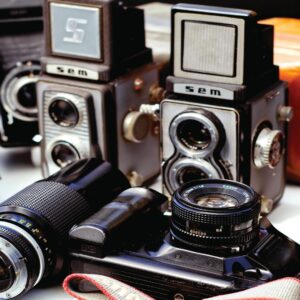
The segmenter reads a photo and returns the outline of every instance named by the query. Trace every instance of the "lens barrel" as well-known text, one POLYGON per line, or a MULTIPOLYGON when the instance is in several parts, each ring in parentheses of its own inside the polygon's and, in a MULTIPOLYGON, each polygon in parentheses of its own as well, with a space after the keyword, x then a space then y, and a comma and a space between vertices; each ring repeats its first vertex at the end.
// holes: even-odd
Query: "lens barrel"
POLYGON ((82 221, 108 203, 124 190, 130 187, 128 180, 120 171, 107 162, 96 159, 80 160, 69 165, 57 173, 44 180, 39 181, 31 185, 1 204, 0 209, 0 299, 7 299, 16 297, 32 288, 43 278, 50 278, 61 272, 64 266, 64 260, 66 248, 65 242, 68 238, 68 232, 73 225, 82 221))
POLYGON ((223 255, 230 255, 244 252, 257 242, 259 229, 260 198, 253 189, 243 184, 227 180, 202 180, 191 182, 183 186, 173 194, 172 206, 171 236, 177 242, 201 251, 223 255))

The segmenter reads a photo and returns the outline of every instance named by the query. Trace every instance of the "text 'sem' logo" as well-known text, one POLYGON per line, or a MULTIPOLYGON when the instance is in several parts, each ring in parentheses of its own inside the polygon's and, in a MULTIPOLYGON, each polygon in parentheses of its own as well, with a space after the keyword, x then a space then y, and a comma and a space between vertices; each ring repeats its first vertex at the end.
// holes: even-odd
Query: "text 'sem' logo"
POLYGON ((88 21, 84 19, 72 18, 68 18, 66 24, 65 28, 66 32, 74 34, 70 37, 65 37, 64 36, 63 41, 69 43, 74 43, 79 44, 83 43, 85 32, 82 28, 78 28, 79 25, 85 25, 89 22, 88 21))

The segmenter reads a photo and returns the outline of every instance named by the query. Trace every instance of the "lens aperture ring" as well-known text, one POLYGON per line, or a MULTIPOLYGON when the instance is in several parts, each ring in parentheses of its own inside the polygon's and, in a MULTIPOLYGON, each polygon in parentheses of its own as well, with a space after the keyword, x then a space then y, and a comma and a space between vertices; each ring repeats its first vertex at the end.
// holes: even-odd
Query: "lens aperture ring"
POLYGON ((186 236, 188 236, 188 240, 189 242, 194 244, 199 245, 199 238, 201 238, 201 243, 206 245, 209 246, 217 246, 224 245, 224 243, 227 245, 235 245, 238 243, 247 243, 253 240, 254 237, 257 236, 258 231, 258 227, 253 227, 256 228, 250 231, 246 232, 240 232, 234 235, 230 236, 218 236, 206 235, 196 234, 195 232, 191 233, 177 226, 173 223, 172 223, 171 227, 171 231, 172 235, 178 237, 178 238, 187 240, 186 236))
POLYGON ((237 225, 241 223, 246 222, 252 219, 257 216, 260 211, 260 203, 257 201, 256 205, 246 210, 233 212, 230 214, 215 214, 214 212, 202 210, 201 213, 192 209, 188 206, 183 204, 174 198, 172 202, 172 213, 183 220, 188 220, 204 224, 226 225, 230 225, 234 224, 237 225))

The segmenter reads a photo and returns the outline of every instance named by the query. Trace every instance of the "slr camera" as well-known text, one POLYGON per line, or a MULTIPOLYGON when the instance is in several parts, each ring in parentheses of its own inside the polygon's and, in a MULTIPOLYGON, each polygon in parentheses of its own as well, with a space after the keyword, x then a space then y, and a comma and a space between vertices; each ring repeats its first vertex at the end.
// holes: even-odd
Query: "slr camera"
MULTIPOLYGON (((141 290, 155 299, 171 299, 194 300, 243 290, 285 276, 295 276, 300 270, 300 246, 275 230, 265 218, 259 225, 260 198, 251 188, 243 184, 227 180, 201 180, 188 183, 175 192, 172 201, 172 216, 170 220, 160 212, 156 206, 152 205, 142 211, 130 208, 134 202, 137 208, 137 195, 122 195, 85 221, 73 227, 70 232, 69 252, 71 261, 71 272, 99 274, 117 279, 141 290)), ((82 282, 74 289, 84 292, 93 292, 90 285, 82 282)))
POLYGON ((195 179, 206 178, 229 179, 242 182, 251 186, 264 198, 263 209, 269 211, 272 204, 279 200, 283 194, 285 183, 285 165, 286 121, 290 120, 292 112, 287 105, 287 84, 279 80, 278 67, 273 64, 273 26, 257 24, 257 15, 251 11, 197 5, 179 4, 172 8, 172 57, 173 75, 167 78, 167 96, 161 105, 162 156, 164 193, 169 196, 184 183, 195 179))
POLYGON ((0 105, 1 121, 0 145, 4 147, 27 146, 31 146, 36 145, 38 141, 35 137, 38 133, 38 116, 36 94, 36 83, 40 74, 40 58, 42 54, 43 43, 42 34, 43 29, 42 10, 42 5, 41 1, 26 1, 2 1, 0 5, 0 22, 1 26, 0 33, 0 105))
POLYGON ((133 185, 138 185, 158 174, 160 169, 159 146, 159 129, 156 112, 157 107, 152 107, 151 91, 157 87, 159 82, 158 66, 152 62, 152 51, 145 47, 144 16, 143 11, 134 7, 125 7, 120 1, 110 0, 85 1, 81 0, 71 1, 63 1, 45 0, 45 20, 46 56, 42 58, 42 66, 44 73, 37 85, 39 110, 39 119, 40 131, 43 137, 42 146, 42 162, 44 175, 51 174, 72 161, 89 157, 99 157, 109 161, 120 168, 129 178, 133 185))

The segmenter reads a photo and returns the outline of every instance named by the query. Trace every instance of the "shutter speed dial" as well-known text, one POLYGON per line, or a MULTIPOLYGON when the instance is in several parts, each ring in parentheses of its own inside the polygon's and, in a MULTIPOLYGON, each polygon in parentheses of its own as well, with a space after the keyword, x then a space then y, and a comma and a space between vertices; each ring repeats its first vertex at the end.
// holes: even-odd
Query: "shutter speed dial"
POLYGON ((254 163, 256 167, 260 168, 267 167, 271 168, 275 168, 280 161, 282 157, 284 150, 284 136, 282 132, 278 130, 273 130, 269 128, 264 128, 258 135, 255 142, 254 155, 254 163))

